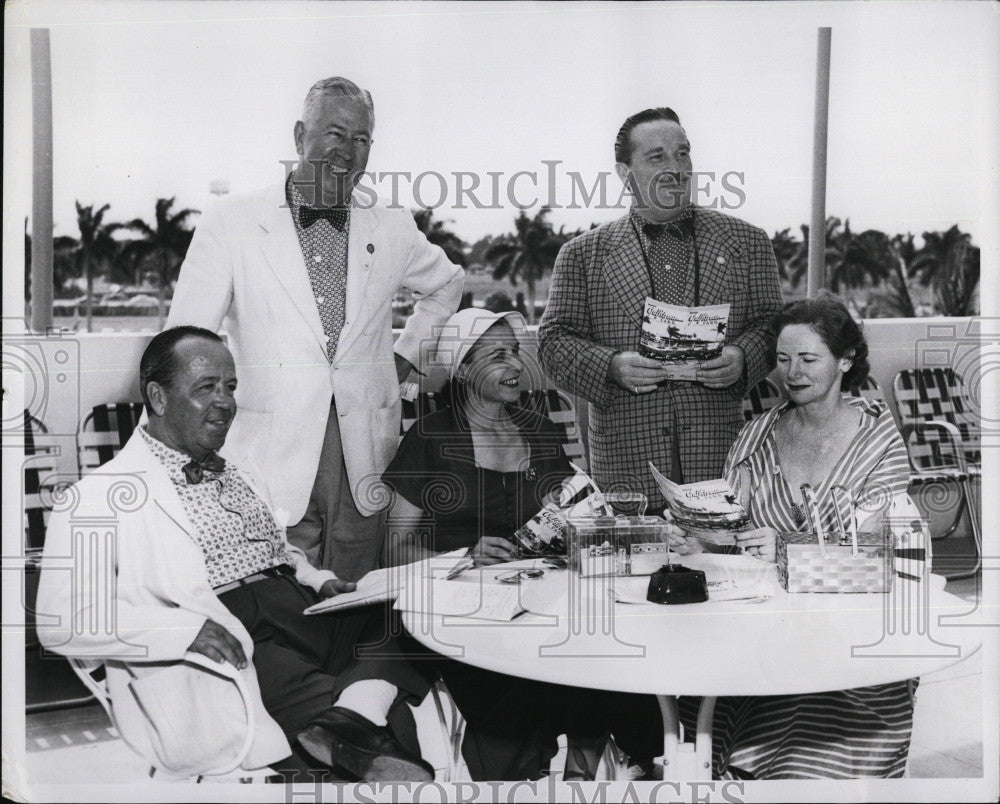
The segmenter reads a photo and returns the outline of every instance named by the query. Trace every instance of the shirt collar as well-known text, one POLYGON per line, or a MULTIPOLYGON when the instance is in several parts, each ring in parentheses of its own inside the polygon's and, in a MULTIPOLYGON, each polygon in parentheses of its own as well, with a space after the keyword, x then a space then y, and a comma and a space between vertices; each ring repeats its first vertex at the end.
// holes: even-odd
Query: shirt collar
POLYGON ((659 227, 659 232, 654 228, 655 236, 664 231, 669 231, 678 236, 686 236, 693 233, 694 221, 693 205, 688 204, 681 213, 669 221, 660 224, 650 221, 638 214, 634 207, 630 208, 629 215, 634 226, 648 237, 651 236, 644 227, 659 227))
POLYGON ((179 469, 188 463, 192 461, 192 457, 169 446, 153 436, 148 431, 146 425, 141 425, 139 429, 140 434, 153 454, 169 469, 179 469))
MULTIPOLYGON (((294 219, 298 222, 298 212, 301 207, 306 206, 310 206, 306 201, 302 193, 294 180, 296 176, 297 169, 291 172, 286 181, 286 200, 292 211, 294 219)), ((345 207, 349 213, 351 206, 349 202, 345 207)))

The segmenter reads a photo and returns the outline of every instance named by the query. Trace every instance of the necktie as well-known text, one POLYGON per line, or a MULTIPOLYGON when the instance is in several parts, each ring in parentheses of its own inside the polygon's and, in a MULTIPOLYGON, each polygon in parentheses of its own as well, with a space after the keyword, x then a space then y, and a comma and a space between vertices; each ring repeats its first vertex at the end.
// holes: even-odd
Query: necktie
POLYGON ((183 466, 182 469, 189 484, 195 485, 201 482, 204 478, 204 471, 216 473, 220 473, 224 471, 225 467, 225 460, 220 456, 213 452, 200 461, 192 460, 183 466))
POLYGON ((305 229, 310 227, 317 221, 324 218, 330 222, 335 228, 342 231, 345 230, 349 214, 349 207, 341 207, 319 208, 306 206, 299 207, 299 221, 301 226, 305 229))

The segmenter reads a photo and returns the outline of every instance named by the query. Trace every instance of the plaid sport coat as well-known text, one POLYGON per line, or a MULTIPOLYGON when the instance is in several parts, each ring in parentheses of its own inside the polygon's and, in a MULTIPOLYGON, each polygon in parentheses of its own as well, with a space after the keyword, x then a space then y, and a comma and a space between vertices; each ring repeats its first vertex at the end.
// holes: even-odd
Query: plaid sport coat
MULTIPOLYGON (((768 374, 774 365, 774 334, 769 320, 782 306, 777 266, 770 240, 762 230, 736 218, 712 210, 695 208, 694 223, 700 267, 700 305, 731 303, 726 342, 740 346, 747 356, 744 377, 730 388, 714 390, 693 382, 665 382, 657 391, 636 397, 606 379, 611 359, 618 352, 638 350, 644 301, 653 291, 640 247, 628 216, 589 231, 562 246, 555 265, 547 306, 539 330, 539 355, 543 367, 554 384, 589 401, 589 445, 593 477, 603 490, 627 488, 647 494, 651 510, 664 504, 646 463, 651 461, 666 474, 670 474, 672 450, 676 444, 684 483, 721 477, 727 452, 743 425, 741 400, 747 390, 768 374)), ((694 305, 694 271, 689 269, 684 304, 694 305)))

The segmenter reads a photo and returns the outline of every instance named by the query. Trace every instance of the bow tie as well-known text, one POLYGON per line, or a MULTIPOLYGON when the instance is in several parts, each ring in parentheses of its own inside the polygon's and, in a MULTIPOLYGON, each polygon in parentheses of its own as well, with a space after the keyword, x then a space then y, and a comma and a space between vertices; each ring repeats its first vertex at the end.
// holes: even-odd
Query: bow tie
POLYGON ((222 457, 213 452, 200 461, 192 460, 181 468, 189 484, 195 485, 201 482, 204 478, 204 472, 220 473, 224 471, 226 463, 222 457))
POLYGON ((301 206, 298 211, 301 228, 307 229, 320 219, 326 219, 337 229, 341 231, 345 230, 349 217, 349 207, 343 207, 316 208, 308 206, 301 206))
POLYGON ((650 240, 654 240, 667 231, 679 237, 684 237, 693 231, 693 222, 690 216, 684 216, 679 219, 668 223, 659 224, 651 223, 644 223, 642 227, 644 233, 650 240))

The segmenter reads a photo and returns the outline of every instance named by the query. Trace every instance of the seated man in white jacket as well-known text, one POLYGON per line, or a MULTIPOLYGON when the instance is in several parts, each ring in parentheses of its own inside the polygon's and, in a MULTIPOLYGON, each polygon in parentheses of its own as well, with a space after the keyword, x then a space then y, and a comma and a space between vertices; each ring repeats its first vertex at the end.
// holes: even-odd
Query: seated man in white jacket
POLYGON ((225 762, 211 755, 250 741, 242 768, 332 769, 337 778, 412 781, 432 780, 433 769, 416 755, 412 716, 402 701, 419 701, 429 689, 425 676, 395 651, 394 640, 386 637, 389 610, 378 605, 308 617, 302 611, 318 600, 355 588, 328 571, 313 568, 298 549, 288 544, 259 482, 218 456, 234 416, 235 365, 231 353, 216 334, 193 326, 164 330, 149 343, 140 363, 140 388, 149 415, 115 459, 75 484, 50 519, 36 610, 58 624, 38 631, 43 645, 69 657, 104 662, 115 721, 124 740, 156 766, 179 773, 202 772, 225 762), (203 696, 185 724, 181 706, 143 706, 136 682, 180 663, 190 654, 200 654, 242 678, 252 718, 232 706, 231 680, 195 669, 203 696), (354 657, 358 644, 378 644, 378 657, 354 657), (395 738, 410 740, 406 751, 395 738))

